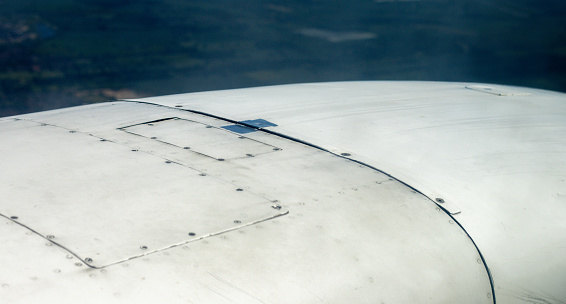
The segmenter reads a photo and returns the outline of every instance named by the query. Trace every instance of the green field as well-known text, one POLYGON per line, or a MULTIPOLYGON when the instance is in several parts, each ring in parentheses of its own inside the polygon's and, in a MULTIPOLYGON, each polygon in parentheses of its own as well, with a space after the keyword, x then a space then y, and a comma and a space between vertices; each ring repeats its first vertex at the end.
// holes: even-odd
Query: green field
POLYGON ((431 80, 492 82, 566 91, 566 2, 549 0, 459 0, 385 1, 326 1, 318 0, 258 1, 104 0, 0 0, 0 116, 122 98, 298 82, 349 80, 431 80))

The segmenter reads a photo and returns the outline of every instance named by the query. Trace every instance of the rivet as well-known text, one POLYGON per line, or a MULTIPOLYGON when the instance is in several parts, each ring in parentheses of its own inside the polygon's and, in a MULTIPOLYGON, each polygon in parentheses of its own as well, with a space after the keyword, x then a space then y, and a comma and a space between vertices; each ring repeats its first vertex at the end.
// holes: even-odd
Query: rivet
POLYGON ((151 124, 147 124, 147 126, 153 126, 153 124, 149 123, 151 124))
POLYGON ((241 136, 237 137, 240 139, 245 139, 247 137, 241 136))
POLYGON ((157 137, 152 137, 149 139, 157 139, 157 137))
POLYGON ((252 154, 246 154, 246 156, 251 157, 255 156, 252 154))
POLYGON ((10 218, 16 220, 14 219, 18 219, 18 216, 11 216, 10 218))
POLYGON ((200 173, 199 176, 206 176, 206 174, 204 173, 200 173))
POLYGON ((278 148, 275 148, 272 150, 276 151, 280 151, 282 149, 278 148))
POLYGON ((67 255, 66 258, 69 259, 73 259, 73 256, 71 255, 67 255))
POLYGON ((108 141, 106 139, 102 139, 99 141, 103 142, 108 141))
POLYGON ((450 220, 449 221, 450 224, 454 224, 454 221, 450 220))
POLYGON ((487 293, 487 297, 490 298, 491 298, 492 294, 491 296, 491 293, 487 293))
POLYGON ((234 223, 239 224, 242 222, 239 220, 234 220, 234 223))
POLYGON ((139 249, 146 250, 149 248, 147 246, 143 245, 139 247, 141 248, 139 249))
POLYGON ((137 152, 139 150, 135 149, 130 150, 133 152, 137 152))
POLYGON ((191 148, 189 147, 185 147, 182 149, 187 149, 187 150, 191 148))
POLYGON ((52 243, 47 243, 44 245, 48 246, 52 246, 52 243))
POLYGON ((348 153, 341 153, 342 156, 349 156, 352 154, 348 153))
POLYGON ((55 274, 56 273, 60 273, 62 271, 59 269, 54 269, 55 274))
POLYGON ((74 264, 76 265, 75 266, 79 267, 83 266, 83 264, 78 262, 74 264))
POLYGON ((483 263, 481 261, 481 259, 477 259, 477 263, 479 264, 483 263))
POLYGON ((53 235, 47 235, 46 237, 49 239, 53 239, 56 237, 53 235))
POLYGON ((220 161, 224 161, 226 159, 220 158, 216 160, 220 161))
POLYGON ((212 126, 207 125, 206 128, 212 128, 212 126))
POLYGON ((42 122, 41 126, 47 126, 47 124, 43 123, 42 122))
POLYGON ((189 232, 188 235, 190 236, 194 236, 197 235, 193 232, 189 232))
POLYGON ((170 163, 172 162, 168 160, 166 161, 164 162, 166 163, 170 163))
POLYGON ((175 107, 179 108, 184 106, 180 105, 176 105, 175 107))
POLYGON ((282 207, 279 205, 272 205, 272 208, 278 210, 280 210, 282 207))
POLYGON ((84 261, 88 263, 94 262, 93 261, 93 259, 91 258, 87 258, 89 257, 85 258, 85 260, 84 261))
POLYGON ((436 202, 440 203, 444 203, 445 202, 444 199, 440 198, 436 198, 436 200, 435 198, 436 202))
POLYGON ((89 277, 93 278, 97 276, 95 274, 91 274, 90 273, 89 277))
POLYGON ((237 191, 243 191, 243 189, 239 188, 237 189, 235 190, 237 191))
POLYGON ((72 130, 70 131, 68 132, 70 133, 76 133, 76 131, 72 130))

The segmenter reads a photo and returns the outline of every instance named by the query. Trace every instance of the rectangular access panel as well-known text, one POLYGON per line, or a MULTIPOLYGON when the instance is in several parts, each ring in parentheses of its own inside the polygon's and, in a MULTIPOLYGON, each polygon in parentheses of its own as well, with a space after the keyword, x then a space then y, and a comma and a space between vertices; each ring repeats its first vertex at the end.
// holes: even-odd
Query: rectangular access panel
POLYGON ((220 128, 195 121, 173 117, 157 121, 144 123, 123 128, 126 132, 169 144, 186 149, 217 159, 230 159, 248 157, 273 152, 278 150, 278 148, 230 131, 224 128, 220 128))

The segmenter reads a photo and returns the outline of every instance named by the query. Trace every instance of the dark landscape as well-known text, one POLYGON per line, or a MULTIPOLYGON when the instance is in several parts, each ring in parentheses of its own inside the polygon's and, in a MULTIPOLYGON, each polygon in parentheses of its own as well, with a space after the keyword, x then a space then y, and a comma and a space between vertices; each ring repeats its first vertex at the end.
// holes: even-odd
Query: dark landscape
POLYGON ((555 0, 374 0, 340 1, 304 0, 270 1, 248 0, 237 1, 127 0, 0 0, 0 116, 4 116, 116 99, 233 88, 304 82, 367 80, 424 80, 484 82, 526 86, 566 92, 566 2, 555 0))

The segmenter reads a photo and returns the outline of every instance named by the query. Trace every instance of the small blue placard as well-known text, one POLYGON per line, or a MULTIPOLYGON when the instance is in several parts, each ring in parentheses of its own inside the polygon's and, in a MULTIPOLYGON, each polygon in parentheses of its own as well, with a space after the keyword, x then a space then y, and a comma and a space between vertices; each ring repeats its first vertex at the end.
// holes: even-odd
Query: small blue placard
POLYGON ((277 126, 277 125, 266 120, 262 119, 257 119, 253 120, 250 120, 240 121, 240 123, 251 126, 255 127, 260 128, 268 127, 277 126))
POLYGON ((238 121, 243 125, 233 125, 223 126, 224 129, 237 133, 242 134, 254 132, 256 131, 256 128, 261 128, 268 127, 277 126, 277 125, 266 120, 262 119, 254 119, 256 120, 252 120, 238 121))
POLYGON ((241 125, 230 125, 226 126, 223 126, 222 128, 236 133, 243 134, 254 132, 257 130, 255 129, 247 126, 241 125))

